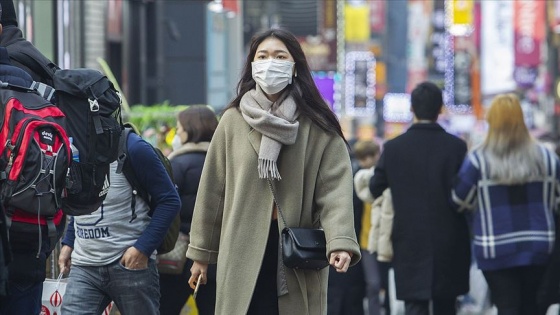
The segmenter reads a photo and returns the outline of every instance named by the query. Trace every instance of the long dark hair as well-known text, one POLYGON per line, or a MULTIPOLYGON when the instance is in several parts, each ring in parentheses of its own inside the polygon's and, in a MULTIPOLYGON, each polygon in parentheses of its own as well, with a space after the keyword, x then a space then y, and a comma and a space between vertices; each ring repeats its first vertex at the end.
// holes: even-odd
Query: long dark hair
POLYGON ((242 97, 247 92, 255 88, 256 83, 252 77, 252 63, 258 47, 265 39, 273 37, 283 42, 294 59, 297 76, 293 78, 293 82, 285 88, 284 93, 288 93, 292 96, 296 103, 300 114, 309 118, 322 129, 328 132, 335 132, 346 141, 342 132, 340 124, 336 116, 331 110, 320 94, 314 82, 306 59, 303 51, 299 43, 293 34, 286 30, 275 28, 254 35, 251 41, 249 52, 243 69, 241 78, 237 86, 237 95, 229 105, 223 111, 233 108, 238 108, 242 97))

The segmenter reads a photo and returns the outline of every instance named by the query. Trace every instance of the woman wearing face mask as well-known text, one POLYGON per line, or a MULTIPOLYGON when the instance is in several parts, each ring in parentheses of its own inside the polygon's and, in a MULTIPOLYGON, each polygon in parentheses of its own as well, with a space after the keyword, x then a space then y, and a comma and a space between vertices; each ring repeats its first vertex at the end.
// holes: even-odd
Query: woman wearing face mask
MULTIPOLYGON (((209 144, 216 129, 218 122, 216 115, 209 107, 202 105, 193 105, 182 111, 177 115, 176 134, 172 142, 173 150, 168 157, 171 163, 174 180, 177 186, 182 206, 180 214, 181 218, 181 223, 179 239, 188 242, 188 236, 190 232, 195 200, 197 195, 201 174, 209 144)), ((179 315, 190 294, 194 291, 188 287, 189 271, 192 261, 188 260, 183 269, 181 274, 167 274, 160 271, 160 315, 179 315)), ((199 315, 210 315, 214 314, 216 282, 216 267, 208 268, 208 285, 201 288, 197 295, 197 304, 199 315)))
POLYGON ((216 314, 326 314, 326 296, 328 269, 314 270, 291 269, 283 265, 279 244, 280 231, 284 228, 281 214, 289 227, 324 228, 327 244, 326 257, 337 272, 344 272, 360 259, 360 252, 353 226, 352 199, 352 172, 348 149, 337 118, 322 98, 314 84, 306 59, 299 43, 291 33, 280 29, 273 29, 254 36, 238 88, 238 95, 225 109, 209 149, 196 202, 187 257, 194 260, 189 283, 193 289, 201 275, 201 285, 207 282, 208 264, 218 264, 216 314), (276 206, 269 183, 273 186, 281 213, 276 206))

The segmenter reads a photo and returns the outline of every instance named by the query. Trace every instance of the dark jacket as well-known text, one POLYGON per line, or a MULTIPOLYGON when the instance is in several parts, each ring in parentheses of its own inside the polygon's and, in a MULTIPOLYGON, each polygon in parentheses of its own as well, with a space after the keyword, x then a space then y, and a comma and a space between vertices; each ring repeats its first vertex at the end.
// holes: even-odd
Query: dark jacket
POLYGON ((32 77, 32 81, 41 82, 53 87, 52 76, 56 68, 58 68, 52 61, 45 56, 30 42, 23 37, 23 33, 19 27, 12 25, 7 25, 3 27, 2 33, 0 36, 0 46, 5 47, 8 51, 12 64, 18 68, 22 69, 32 77), (14 57, 20 51, 31 57, 36 61, 32 61, 20 62, 23 60, 15 60, 14 57))
POLYGON ((451 298, 466 293, 469 288, 470 249, 467 222, 464 216, 453 211, 450 201, 451 197, 452 181, 459 169, 467 151, 465 142, 448 133, 437 123, 413 124, 403 135, 386 143, 370 183, 372 194, 375 198, 381 196, 384 190, 390 186, 392 192, 394 209, 392 240, 394 251, 393 263, 398 300, 426 300, 434 298, 451 298))
POLYGON ((173 172, 173 178, 178 188, 178 192, 181 199, 181 224, 180 231, 188 235, 190 231, 195 202, 206 154, 206 146, 197 146, 191 143, 187 143, 178 150, 184 150, 187 146, 192 148, 186 152, 172 155, 170 160, 173 172))
POLYGON ((0 81, 9 83, 15 85, 26 87, 30 87, 33 81, 32 77, 28 73, 21 69, 17 67, 12 65, 6 48, 0 46, 0 81))
MULTIPOLYGON (((353 267, 348 269, 346 273, 337 273, 333 266, 329 266, 329 276, 328 283, 329 287, 339 287, 345 289, 354 288, 354 293, 359 292, 365 295, 365 276, 363 270, 363 266, 361 260, 353 267)), ((362 222, 364 203, 357 195, 354 189, 353 194, 354 224, 357 237, 361 234, 362 222)), ((344 299, 344 297, 338 296, 331 296, 330 291, 328 291, 328 299, 334 298, 335 299, 344 299)), ((355 174, 358 169, 352 172, 355 174)), ((339 291, 334 291, 337 295, 339 291)))

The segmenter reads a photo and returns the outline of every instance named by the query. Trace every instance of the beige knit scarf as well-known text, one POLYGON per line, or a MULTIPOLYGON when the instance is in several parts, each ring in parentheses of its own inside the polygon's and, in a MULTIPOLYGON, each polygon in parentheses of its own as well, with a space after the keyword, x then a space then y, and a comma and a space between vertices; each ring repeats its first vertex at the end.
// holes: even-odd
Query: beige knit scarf
POLYGON ((296 120, 299 114, 297 109, 297 105, 291 96, 283 96, 275 102, 269 101, 258 85, 254 89, 244 94, 240 102, 240 109, 245 120, 248 124, 262 135, 258 158, 258 172, 260 178, 281 180, 277 165, 277 161, 282 145, 290 145, 295 143, 299 126, 299 122, 296 120))

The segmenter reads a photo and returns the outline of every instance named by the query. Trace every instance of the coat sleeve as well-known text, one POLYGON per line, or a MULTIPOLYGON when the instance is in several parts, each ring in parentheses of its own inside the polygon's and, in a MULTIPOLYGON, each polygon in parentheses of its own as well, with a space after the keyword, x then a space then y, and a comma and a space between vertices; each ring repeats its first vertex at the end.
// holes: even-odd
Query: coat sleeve
POLYGON ((381 155, 379 160, 375 168, 373 175, 370 180, 369 185, 369 189, 374 199, 382 195, 384 190, 389 187, 385 169, 385 165, 386 151, 384 151, 381 155))
POLYGON ((315 189, 315 203, 320 214, 321 225, 325 231, 327 243, 327 253, 329 254, 334 251, 346 251, 353 254, 352 257, 351 265, 355 264, 361 259, 360 249, 357 241, 353 217, 353 179, 349 153, 341 154, 344 152, 348 152, 344 142, 340 137, 334 136, 327 145, 321 157, 317 182, 315 189))
POLYGON ((388 262, 392 261, 393 256, 392 237, 392 232, 394 213, 392 198, 390 189, 386 189, 383 193, 383 201, 380 208, 379 228, 378 251, 378 261, 384 262, 388 262))
POLYGON ((474 154, 469 154, 465 159, 454 181, 454 186, 452 192, 452 201, 455 209, 460 212, 467 210, 472 210, 476 207, 477 193, 477 184, 480 173, 478 167, 476 167, 476 160, 474 154))
POLYGON ((378 250, 379 229, 381 210, 381 206, 383 202, 383 195, 374 200, 371 209, 371 225, 369 233, 368 242, 368 251, 373 254, 378 250))
POLYGON ((205 263, 217 263, 224 205, 226 174, 226 158, 227 146, 225 125, 227 122, 226 112, 222 118, 214 134, 206 156, 196 199, 190 233, 190 243, 186 255, 189 259, 205 263))
POLYGON ((133 246, 148 256, 161 244, 173 220, 179 211, 181 206, 179 197, 175 186, 169 177, 163 164, 152 148, 151 145, 134 134, 131 134, 128 141, 130 160, 133 169, 140 183, 148 192, 155 207, 149 224, 133 246), (146 166, 150 166, 150 171, 146 171, 146 166))
POLYGON ((554 173, 550 174, 555 178, 554 187, 554 209, 556 214, 560 213, 560 160, 557 155, 553 152, 548 152, 548 157, 552 160, 548 163, 550 163, 551 171, 554 173))
POLYGON ((374 199, 369 189, 369 183, 371 178, 373 174, 373 168, 368 169, 362 169, 357 172, 354 177, 354 187, 358 198, 364 202, 372 203, 374 199))
POLYGON ((61 242, 63 244, 61 245, 66 245, 71 247, 74 248, 75 234, 74 221, 74 217, 70 215, 69 219, 70 218, 63 238, 61 242))

